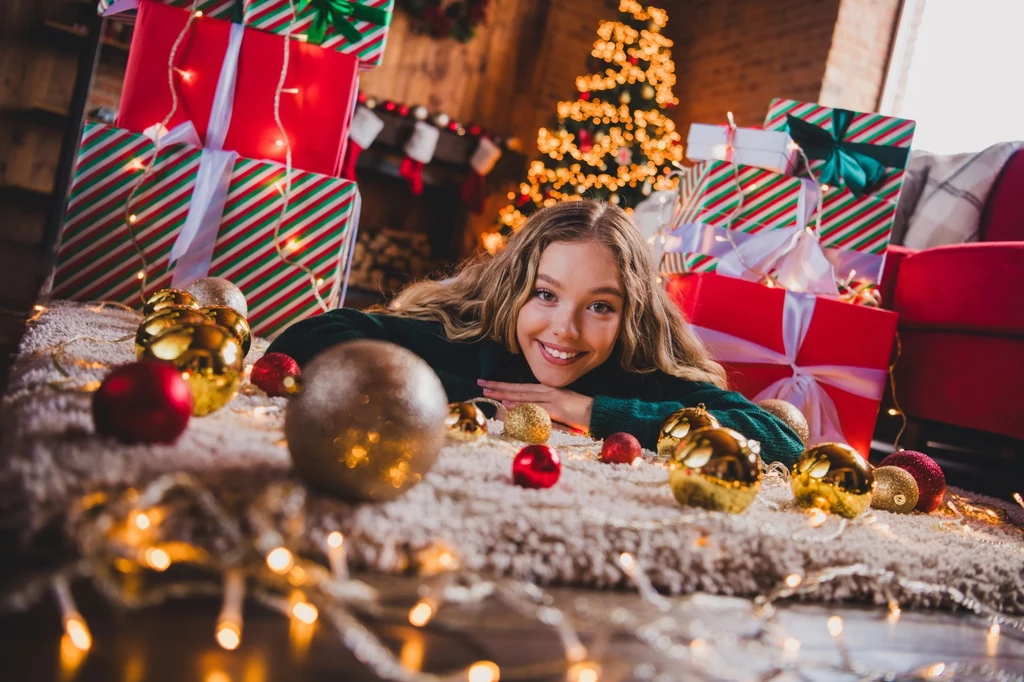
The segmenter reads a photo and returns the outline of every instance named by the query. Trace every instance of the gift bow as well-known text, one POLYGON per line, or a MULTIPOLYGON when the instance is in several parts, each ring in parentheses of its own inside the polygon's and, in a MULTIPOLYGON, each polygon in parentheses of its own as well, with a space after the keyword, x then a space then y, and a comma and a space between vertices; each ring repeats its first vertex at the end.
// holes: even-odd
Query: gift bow
POLYGON ((789 114, 787 120, 790 134, 809 159, 824 160, 825 164, 818 174, 821 183, 847 187, 855 197, 860 197, 872 191, 883 179, 886 167, 902 169, 906 166, 909 150, 905 148, 848 142, 845 138, 855 113, 848 110, 836 108, 832 112, 832 134, 820 127, 789 114))
POLYGON ((709 348, 717 360, 728 363, 747 363, 789 365, 794 373, 769 385, 753 398, 753 402, 773 398, 785 400, 795 405, 807 418, 810 435, 809 445, 845 439, 836 405, 823 386, 827 385, 866 399, 879 400, 885 388, 886 370, 842 365, 822 365, 800 366, 796 362, 814 313, 817 298, 811 295, 786 291, 782 322, 785 353, 781 353, 748 340, 715 330, 694 325, 694 329, 709 348))
POLYGON ((299 13, 311 7, 315 15, 308 36, 308 42, 318 45, 322 44, 326 38, 328 28, 332 27, 345 37, 348 42, 355 43, 362 39, 362 33, 353 25, 357 21, 363 21, 385 27, 389 26, 392 14, 387 10, 380 7, 369 7, 356 0, 299 0, 299 13))

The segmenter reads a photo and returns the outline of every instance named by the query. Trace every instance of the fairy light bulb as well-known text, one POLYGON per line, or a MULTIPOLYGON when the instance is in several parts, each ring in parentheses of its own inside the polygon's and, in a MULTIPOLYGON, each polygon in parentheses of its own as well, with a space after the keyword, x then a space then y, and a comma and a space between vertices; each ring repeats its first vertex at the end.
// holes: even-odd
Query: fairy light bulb
POLYGON ((844 626, 842 618, 838 616, 833 616, 828 619, 826 626, 829 632, 832 637, 838 637, 842 634, 844 626))
POLYGON ((92 639, 90 631, 84 621, 79 618, 71 617, 65 623, 65 631, 72 644, 78 649, 82 651, 87 651, 91 649, 92 643, 92 639))
POLYGON ((167 570, 170 566, 172 562, 168 552, 161 548, 157 547, 150 547, 144 551, 144 560, 147 565, 157 571, 162 572, 167 570))
POLYGON ((791 588, 795 588, 799 586, 802 582, 802 577, 798 574, 793 573, 787 576, 785 580, 786 585, 791 588))
POLYGON ((127 219, 130 224, 134 224, 136 223, 138 219, 137 215, 133 214, 130 214, 127 219))
POLYGON ((78 610, 66 579, 62 576, 56 576, 51 583, 54 596, 61 614, 64 633, 72 645, 80 651, 85 652, 92 647, 92 639, 90 631, 84 619, 78 610))
POLYGON ((224 572, 223 589, 224 594, 221 611, 218 617, 215 634, 216 642, 224 649, 230 651, 237 649, 241 642, 242 628, 242 609, 245 592, 245 582, 244 575, 240 569, 234 568, 224 572))
POLYGON ((500 667, 492 661, 486 660, 484 661, 479 661, 470 666, 467 672, 467 682, 498 682, 500 679, 500 667))
POLYGON ((266 564, 271 571, 280 575, 287 574, 294 565, 294 556, 286 547, 277 547, 267 554, 266 559, 266 564))
POLYGON ((238 648, 241 642, 241 635, 239 630, 231 623, 223 623, 219 625, 216 634, 216 640, 219 646, 228 651, 232 651, 238 648))
POLYGON ((135 512, 133 519, 134 525, 140 530, 148 530, 151 526, 151 520, 146 512, 135 512))
POLYGON ((310 626, 317 621, 319 613, 316 606, 306 601, 298 601, 292 606, 291 613, 296 619, 310 626))
POLYGON ((783 649, 786 654, 790 656, 794 656, 801 650, 801 643, 797 638, 788 637, 783 642, 783 649))
POLYGON ((203 13, 204 14, 202 10, 196 10, 193 15, 195 18, 199 18, 203 17, 203 13))
POLYGON ((572 682, 598 682, 599 678, 599 668, 596 664, 589 662, 582 662, 575 665, 571 668, 567 677, 572 682))
POLYGON ((434 606, 425 599, 424 599, 416 603, 410 610, 408 618, 410 623, 417 627, 423 627, 434 617, 434 606))

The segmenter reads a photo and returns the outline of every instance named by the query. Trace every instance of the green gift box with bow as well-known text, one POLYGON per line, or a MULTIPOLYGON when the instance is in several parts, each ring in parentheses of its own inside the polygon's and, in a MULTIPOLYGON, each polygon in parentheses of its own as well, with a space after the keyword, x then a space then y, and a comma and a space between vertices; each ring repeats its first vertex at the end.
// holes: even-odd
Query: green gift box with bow
POLYGON ((863 254, 857 273, 877 282, 891 234, 915 128, 915 121, 873 113, 859 112, 793 100, 777 98, 771 101, 763 128, 767 130, 786 131, 803 150, 809 162, 809 171, 822 185, 819 238, 823 247, 863 254))
MULTIPOLYGON (((282 35, 286 35, 330 49, 354 55, 358 58, 361 70, 369 70, 381 64, 394 6, 394 0, 199 0, 194 6, 206 16, 242 23, 247 26, 282 35)), ((137 0, 100 0, 97 11, 104 16, 131 20, 137 0)), ((186 9, 193 8, 193 0, 162 0, 167 4, 186 9)))

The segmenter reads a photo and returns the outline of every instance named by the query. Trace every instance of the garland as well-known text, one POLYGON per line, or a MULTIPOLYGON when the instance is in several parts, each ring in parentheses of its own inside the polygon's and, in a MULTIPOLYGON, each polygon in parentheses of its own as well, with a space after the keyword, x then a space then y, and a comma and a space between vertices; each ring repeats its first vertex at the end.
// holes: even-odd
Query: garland
POLYGON ((451 38, 463 43, 467 42, 473 38, 477 27, 485 22, 489 0, 400 0, 404 10, 420 23, 429 34, 438 39, 451 38))

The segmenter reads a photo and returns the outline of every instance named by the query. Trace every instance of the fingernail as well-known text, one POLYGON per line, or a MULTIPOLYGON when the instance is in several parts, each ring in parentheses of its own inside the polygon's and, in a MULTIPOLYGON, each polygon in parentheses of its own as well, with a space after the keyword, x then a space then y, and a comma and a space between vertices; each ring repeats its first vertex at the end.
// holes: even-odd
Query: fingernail
POLYGON ((482 386, 486 384, 487 383, 486 380, 480 379, 478 379, 477 382, 478 385, 482 386))

